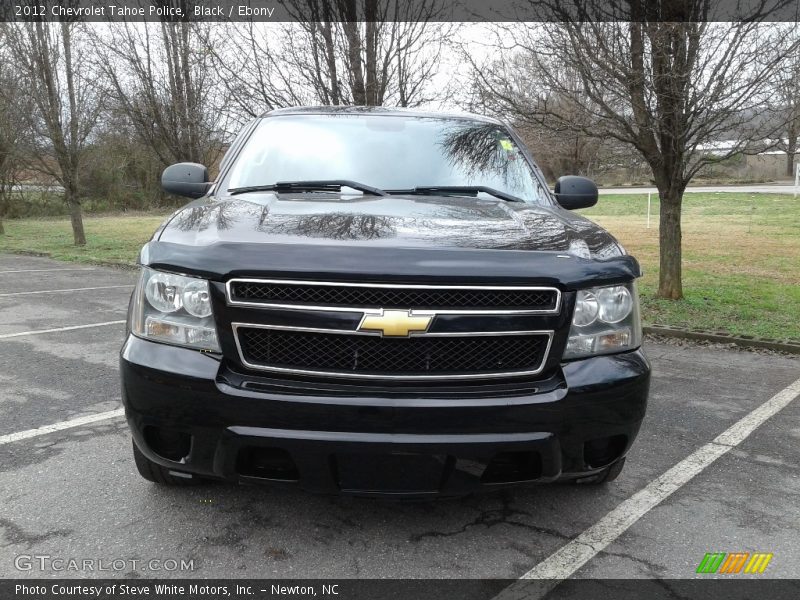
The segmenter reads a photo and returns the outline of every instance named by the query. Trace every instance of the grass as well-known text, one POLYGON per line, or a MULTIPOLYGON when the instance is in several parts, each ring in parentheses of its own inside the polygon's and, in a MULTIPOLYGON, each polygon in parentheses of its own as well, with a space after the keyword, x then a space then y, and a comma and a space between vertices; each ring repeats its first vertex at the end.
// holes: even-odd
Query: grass
MULTIPOLYGON (((611 231, 630 252, 640 260, 645 273, 639 283, 645 324, 660 324, 725 331, 737 335, 800 339, 800 200, 787 195, 732 193, 709 194, 691 193, 684 197, 683 221, 684 301, 675 302, 655 299, 658 279, 658 198, 653 197, 651 229, 646 229, 646 195, 603 195, 597 206, 581 212, 611 231)), ((67 261, 107 264, 133 264, 140 249, 167 214, 124 214, 85 217, 87 247, 74 248, 69 221, 65 219, 6 220, 6 234, 0 237, 0 252, 34 252, 67 261)))
POLYGON ((613 233, 632 255, 639 259, 645 274, 639 283, 645 323, 708 329, 736 334, 782 339, 800 338, 800 200, 788 195, 734 193, 689 193, 684 196, 682 219, 683 243, 683 280, 685 300, 677 302, 656 299, 659 267, 658 250, 658 198, 652 197, 651 229, 646 228, 647 195, 602 195, 597 206, 581 212, 613 233))
POLYGON ((147 242, 167 214, 142 213, 134 214, 127 213, 122 215, 84 216, 84 226, 87 242, 85 247, 74 247, 70 221, 64 218, 26 219, 4 221, 6 233, 0 236, 0 252, 33 253, 65 261, 112 265, 134 265, 143 244, 147 242))

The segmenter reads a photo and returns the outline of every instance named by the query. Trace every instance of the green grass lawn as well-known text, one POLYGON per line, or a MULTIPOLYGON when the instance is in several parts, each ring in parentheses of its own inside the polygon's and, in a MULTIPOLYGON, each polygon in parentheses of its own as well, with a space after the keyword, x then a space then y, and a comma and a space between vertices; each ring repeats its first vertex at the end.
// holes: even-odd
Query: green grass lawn
MULTIPOLYGON (((800 339, 800 200, 786 195, 731 193, 710 194, 690 193, 685 196, 683 218, 684 300, 676 302, 655 299, 658 277, 658 198, 653 197, 651 229, 646 229, 646 195, 603 195, 596 207, 581 212, 610 230, 641 263, 645 273, 639 283, 645 324, 661 324, 718 330, 740 335, 800 339)), ((127 214, 85 217, 87 244, 84 248, 73 247, 69 221, 65 219, 13 220, 5 222, 6 234, 0 237, 0 252, 33 252, 68 261, 108 264, 133 264, 140 249, 167 214, 127 214)))
POLYGON ((168 214, 135 213, 122 215, 84 216, 84 226, 87 242, 85 247, 74 247, 71 225, 67 218, 24 219, 4 221, 6 235, 0 235, 0 252, 20 252, 40 254, 64 261, 103 264, 134 265, 143 244, 149 240, 154 232, 168 214))
POLYGON ((610 230, 641 263, 644 273, 639 285, 645 323, 682 326, 779 339, 790 338, 800 339, 800 199, 787 195, 734 193, 689 193, 684 196, 682 219, 684 300, 677 302, 655 299, 658 281, 658 197, 652 197, 651 229, 646 228, 647 195, 602 195, 597 206, 580 212, 610 230))

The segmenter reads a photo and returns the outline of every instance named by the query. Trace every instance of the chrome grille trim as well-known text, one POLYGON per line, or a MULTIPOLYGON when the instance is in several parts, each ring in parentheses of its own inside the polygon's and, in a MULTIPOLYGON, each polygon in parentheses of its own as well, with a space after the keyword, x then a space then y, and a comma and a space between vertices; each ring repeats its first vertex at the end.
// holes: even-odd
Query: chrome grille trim
MULTIPOLYGON (((549 286, 535 286, 447 285, 411 284, 391 284, 319 281, 310 280, 269 279, 257 278, 232 278, 225 283, 227 305, 266 309, 280 309, 331 312, 361 313, 374 311, 375 307, 328 306, 320 305, 253 302, 233 299, 232 288, 233 283, 257 283, 283 285, 374 288, 389 289, 456 290, 505 291, 533 291, 550 292, 555 294, 555 306, 551 309, 451 309, 430 308, 438 314, 479 315, 557 315, 561 312, 562 295, 560 289, 549 286)), ((425 311, 427 307, 415 307, 425 311)))
POLYGON ((415 375, 371 374, 275 367, 250 363, 245 358, 239 337, 239 328, 270 329, 275 330, 344 335, 382 335, 379 333, 344 330, 312 328, 276 325, 240 323, 231 323, 238 354, 241 364, 250 369, 276 373, 357 379, 414 381, 439 380, 492 379, 506 377, 516 377, 537 375, 543 371, 549 357, 554 335, 552 330, 513 331, 438 333, 411 332, 411 336, 428 337, 459 337, 534 335, 547 336, 547 343, 539 365, 535 370, 530 370, 499 372, 488 372, 469 374, 415 375))

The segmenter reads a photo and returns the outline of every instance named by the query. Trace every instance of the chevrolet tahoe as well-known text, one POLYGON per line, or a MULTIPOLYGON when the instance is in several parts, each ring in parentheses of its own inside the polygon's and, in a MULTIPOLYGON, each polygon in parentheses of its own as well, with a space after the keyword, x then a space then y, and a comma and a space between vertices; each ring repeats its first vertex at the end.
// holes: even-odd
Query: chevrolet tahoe
POLYGON ((562 176, 551 192, 541 171, 515 130, 499 121, 478 116, 363 107, 310 107, 274 110, 246 125, 229 147, 212 182, 205 166, 185 162, 166 168, 161 179, 165 191, 195 199, 169 217, 140 252, 140 276, 130 304, 127 335, 121 353, 122 393, 138 471, 145 479, 167 485, 184 485, 209 480, 296 486, 313 492, 413 497, 452 496, 522 484, 562 481, 605 483, 617 477, 644 418, 651 370, 644 353, 636 287, 640 266, 607 231, 574 211, 597 203, 597 186, 585 177, 562 176))

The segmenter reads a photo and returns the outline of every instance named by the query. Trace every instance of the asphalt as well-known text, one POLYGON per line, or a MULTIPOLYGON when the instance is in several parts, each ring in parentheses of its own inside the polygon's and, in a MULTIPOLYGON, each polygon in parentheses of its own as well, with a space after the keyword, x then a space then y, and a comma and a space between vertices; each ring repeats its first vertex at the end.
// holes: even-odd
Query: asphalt
MULTIPOLYGON (((653 365, 653 383, 647 419, 619 480, 605 487, 550 485, 462 499, 420 503, 315 496, 292 490, 214 484, 190 489, 161 488, 138 477, 132 460, 129 433, 122 417, 0 445, 0 578, 56 576, 81 577, 318 577, 513 578, 521 576, 649 483, 800 377, 800 359, 716 348, 649 343, 645 347, 653 365), (20 555, 128 561, 124 569, 101 572, 20 571, 14 564, 20 555), (130 560, 147 561, 154 558, 193 561, 192 573, 131 567, 130 560)), ((136 273, 96 267, 89 269, 42 258, 0 255, 0 437, 72 419, 120 408, 117 356, 125 332, 122 324, 10 337, 19 333, 123 320, 136 273), (9 296, 2 294, 106 286, 126 286, 106 289, 9 296)), ((695 568, 706 552, 764 551, 775 554, 767 572, 770 577, 794 577, 800 546, 796 533, 800 515, 800 398, 633 525, 576 573, 577 577, 623 578, 696 577, 695 568)))

